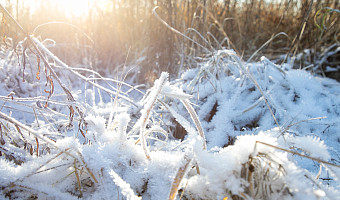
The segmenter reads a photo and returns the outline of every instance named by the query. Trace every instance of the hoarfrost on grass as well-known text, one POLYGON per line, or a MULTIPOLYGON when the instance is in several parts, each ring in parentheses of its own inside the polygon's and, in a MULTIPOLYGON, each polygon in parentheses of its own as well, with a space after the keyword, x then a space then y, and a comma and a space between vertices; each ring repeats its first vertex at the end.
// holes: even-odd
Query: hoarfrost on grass
MULTIPOLYGON (((105 199, 121 197, 128 199, 167 199, 174 182, 176 173, 185 161, 183 157, 188 153, 192 154, 192 160, 178 187, 186 199, 220 199, 233 197, 260 199, 315 199, 322 198, 339 199, 339 169, 323 164, 319 173, 320 166, 313 161, 294 156, 284 150, 289 150, 325 161, 339 163, 339 145, 340 85, 336 81, 315 77, 302 70, 294 70, 287 64, 279 66, 262 56, 260 63, 245 63, 232 51, 224 50, 218 51, 200 62, 197 68, 186 70, 180 79, 169 83, 167 73, 163 73, 141 100, 129 98, 123 89, 117 94, 119 84, 104 87, 92 78, 87 78, 62 62, 45 47, 42 43, 35 39, 40 48, 51 59, 62 65, 59 72, 72 72, 61 79, 74 87, 71 92, 77 94, 74 102, 69 102, 59 85, 55 85, 55 95, 51 97, 49 107, 45 108, 41 106, 46 97, 44 83, 34 80, 34 76, 25 73, 27 81, 22 83, 21 68, 14 59, 8 63, 2 58, 0 69, 2 112, 22 122, 30 124, 30 128, 47 138, 49 142, 39 140, 27 131, 23 130, 19 133, 18 128, 5 120, 0 120, 1 129, 5 144, 1 144, 0 173, 3 196, 26 198, 32 195, 48 199, 69 199, 81 197, 85 199, 105 199), (173 118, 183 127, 187 134, 182 141, 175 139, 172 135, 175 126, 172 122, 173 118), (202 126, 208 145, 207 150, 203 149, 204 137, 199 136, 198 130, 202 126), (199 122, 195 121, 196 113, 190 113, 191 105, 195 108, 199 122), (268 104, 278 122, 279 128, 271 115, 268 104), (66 78, 78 77, 74 83, 66 78), (145 154, 146 149, 152 159, 147 159, 145 154), (14 91, 13 100, 7 95, 14 91), (84 86, 84 81, 94 87, 84 86), (85 114, 83 119, 79 113, 85 114), (39 97, 38 101, 32 97, 39 97), (27 102, 26 106, 21 102, 27 102)), ((90 73, 89 77, 96 76, 94 72, 83 70, 83 74, 90 73)), ((33 75, 38 70, 33 68, 33 75)))

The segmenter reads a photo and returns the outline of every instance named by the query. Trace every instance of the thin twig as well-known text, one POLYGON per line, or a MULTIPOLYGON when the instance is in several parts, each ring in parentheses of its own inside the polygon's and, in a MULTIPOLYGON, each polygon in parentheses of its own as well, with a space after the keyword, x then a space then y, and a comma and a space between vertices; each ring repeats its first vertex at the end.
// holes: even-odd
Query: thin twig
POLYGON ((310 159, 317 162, 329 165, 335 167, 340 168, 340 166, 326 161, 324 161, 320 159, 312 157, 305 155, 289 150, 279 147, 266 143, 260 141, 256 141, 256 143, 262 144, 273 148, 278 149, 282 151, 283 151, 306 158, 310 159))

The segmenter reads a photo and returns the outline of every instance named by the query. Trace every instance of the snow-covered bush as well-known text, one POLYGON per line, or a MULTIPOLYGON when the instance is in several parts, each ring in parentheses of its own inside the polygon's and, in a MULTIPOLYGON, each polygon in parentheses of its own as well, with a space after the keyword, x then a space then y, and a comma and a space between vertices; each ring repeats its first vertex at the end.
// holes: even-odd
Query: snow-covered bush
POLYGON ((209 147, 220 146, 226 146, 233 143, 234 136, 254 133, 259 130, 268 130, 277 127, 281 130, 277 137, 286 138, 286 134, 290 133, 299 136, 309 135, 321 138, 329 146, 334 147, 336 152, 340 135, 336 134, 339 129, 340 102, 339 97, 339 83, 331 79, 314 77, 304 70, 292 70, 289 65, 278 66, 263 57, 260 63, 247 63, 240 60, 233 51, 224 50, 216 53, 197 68, 189 70, 182 75, 182 81, 175 83, 193 97, 192 101, 197 104, 197 112, 205 131, 209 147))

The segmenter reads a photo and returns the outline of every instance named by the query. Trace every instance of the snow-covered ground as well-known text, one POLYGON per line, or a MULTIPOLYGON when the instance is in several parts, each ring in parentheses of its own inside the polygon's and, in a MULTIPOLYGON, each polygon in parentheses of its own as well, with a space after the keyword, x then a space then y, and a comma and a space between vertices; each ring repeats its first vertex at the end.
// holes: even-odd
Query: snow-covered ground
POLYGON ((17 54, 9 49, 1 48, 0 73, 0 118, 1 144, 0 171, 1 199, 114 199, 340 199, 340 156, 340 84, 334 80, 312 76, 306 71, 293 69, 287 64, 280 66, 263 57, 260 62, 248 63, 242 60, 232 50, 220 50, 203 59, 197 68, 184 71, 180 79, 169 82, 169 76, 165 71, 149 90, 143 92, 121 80, 125 78, 119 74, 118 79, 105 78, 85 66, 70 68, 51 53, 41 42, 34 38, 35 44, 40 48, 53 70, 49 69, 34 53, 28 52, 24 68, 22 53, 17 54))

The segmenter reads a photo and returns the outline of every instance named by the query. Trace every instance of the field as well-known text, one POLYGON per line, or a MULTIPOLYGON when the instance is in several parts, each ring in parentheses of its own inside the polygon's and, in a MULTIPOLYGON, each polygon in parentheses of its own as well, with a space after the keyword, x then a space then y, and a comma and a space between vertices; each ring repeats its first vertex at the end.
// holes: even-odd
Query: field
POLYGON ((340 89, 339 76, 340 64, 339 21, 340 13, 337 1, 284 1, 278 3, 250 0, 239 3, 231 1, 131 1, 111 1, 107 4, 91 4, 81 20, 76 16, 55 20, 53 13, 65 11, 57 9, 50 1, 40 2, 34 9, 14 1, 1 2, 0 91, 0 199, 203 199, 340 199, 340 89))

